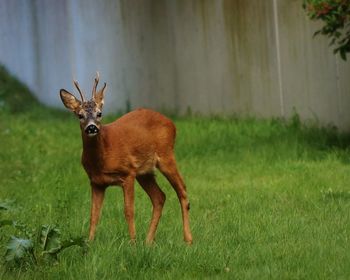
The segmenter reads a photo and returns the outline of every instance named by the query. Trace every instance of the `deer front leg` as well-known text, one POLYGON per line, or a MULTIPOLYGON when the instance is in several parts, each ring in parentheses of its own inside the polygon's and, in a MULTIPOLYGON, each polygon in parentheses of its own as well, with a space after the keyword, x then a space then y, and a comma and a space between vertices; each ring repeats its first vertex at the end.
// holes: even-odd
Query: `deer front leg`
POLYGON ((125 179, 125 180, 122 186, 123 187, 124 201, 124 212, 125 216, 128 226, 129 233, 131 241, 133 244, 136 240, 136 235, 134 219, 134 182, 135 178, 134 176, 130 176, 125 179))
POLYGON ((101 210, 104 198, 105 190, 105 188, 97 187, 99 186, 92 185, 91 188, 92 192, 91 211, 90 220, 89 239, 90 241, 94 239, 95 234, 95 230, 99 220, 101 210))

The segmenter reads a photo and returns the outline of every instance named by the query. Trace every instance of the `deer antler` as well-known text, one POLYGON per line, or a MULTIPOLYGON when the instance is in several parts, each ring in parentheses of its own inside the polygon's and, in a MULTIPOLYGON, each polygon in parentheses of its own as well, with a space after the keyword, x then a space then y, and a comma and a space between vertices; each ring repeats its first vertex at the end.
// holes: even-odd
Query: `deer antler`
POLYGON ((92 98, 94 98, 96 94, 97 86, 99 82, 99 73, 97 70, 96 74, 96 78, 95 76, 94 83, 92 93, 92 98))
POLYGON ((85 103, 85 98, 81 90, 77 81, 75 80, 73 80, 73 82, 79 93, 81 97, 83 103, 84 101, 85 103))

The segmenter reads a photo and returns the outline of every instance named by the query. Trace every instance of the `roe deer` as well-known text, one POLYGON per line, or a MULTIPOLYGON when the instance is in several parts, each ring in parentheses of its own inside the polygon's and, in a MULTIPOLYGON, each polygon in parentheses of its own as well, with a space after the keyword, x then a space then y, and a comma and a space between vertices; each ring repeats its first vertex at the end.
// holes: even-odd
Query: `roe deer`
POLYGON ((80 126, 83 145, 82 164, 90 180, 92 193, 92 199, 89 234, 89 241, 94 239, 96 226, 98 222, 106 188, 111 185, 118 185, 122 187, 124 196, 124 211, 131 240, 135 241, 136 237, 134 219, 134 180, 136 179, 149 197, 153 206, 153 211, 146 242, 152 244, 165 200, 165 195, 156 182, 154 172, 156 167, 166 177, 176 192, 181 206, 182 214, 184 240, 189 244, 193 243, 189 223, 189 204, 185 185, 177 169, 174 153, 174 146, 176 131, 174 123, 158 112, 146 109, 137 109, 106 125, 101 125, 102 110, 106 88, 106 82, 101 89, 97 91, 99 76, 97 72, 93 87, 91 100, 86 100, 76 80, 74 84, 81 97, 81 101, 65 89, 60 89, 60 96, 65 107, 73 111, 80 121, 80 126))

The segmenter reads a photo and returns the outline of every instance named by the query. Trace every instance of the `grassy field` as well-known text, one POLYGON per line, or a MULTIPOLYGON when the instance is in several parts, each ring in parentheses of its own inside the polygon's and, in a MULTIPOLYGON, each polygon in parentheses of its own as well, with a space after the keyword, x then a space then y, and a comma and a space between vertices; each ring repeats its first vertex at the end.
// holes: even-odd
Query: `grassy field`
MULTIPOLYGON (((191 206, 191 221, 194 243, 190 248, 183 243, 180 209, 175 193, 163 177, 158 173, 158 182, 168 197, 157 233, 156 244, 150 248, 143 244, 151 215, 151 204, 145 193, 136 185, 136 215, 137 243, 135 247, 128 243, 128 235, 123 213, 123 198, 121 188, 112 188, 108 190, 96 238, 85 255, 79 247, 72 247, 59 255, 59 262, 53 265, 43 264, 9 269, 4 261, 5 245, 11 234, 19 234, 10 227, 0 227, 0 279, 227 279, 350 279, 350 160, 349 137, 330 129, 319 129, 314 126, 304 127, 296 117, 288 121, 226 118, 211 118, 189 117, 175 120, 178 130, 176 153, 180 170, 187 184, 191 206)), ((0 219, 15 219, 23 222, 34 228, 42 224, 58 224, 64 237, 77 236, 87 236, 90 204, 90 191, 87 177, 80 164, 81 142, 78 122, 71 114, 44 108, 31 99, 27 91, 2 72, 0 79, 0 200, 15 200, 13 210, 0 211, 0 219)), ((106 122, 111 121, 114 117, 107 117, 106 122)))

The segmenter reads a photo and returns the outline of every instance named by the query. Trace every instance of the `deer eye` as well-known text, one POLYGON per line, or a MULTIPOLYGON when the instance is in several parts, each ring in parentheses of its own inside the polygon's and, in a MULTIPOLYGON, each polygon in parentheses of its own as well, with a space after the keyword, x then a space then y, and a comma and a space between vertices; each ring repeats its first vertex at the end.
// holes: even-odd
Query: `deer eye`
POLYGON ((102 115, 101 111, 100 113, 99 111, 97 114, 97 117, 101 117, 102 115))
POLYGON ((78 118, 81 119, 85 118, 84 117, 84 115, 82 114, 78 114, 78 118))

